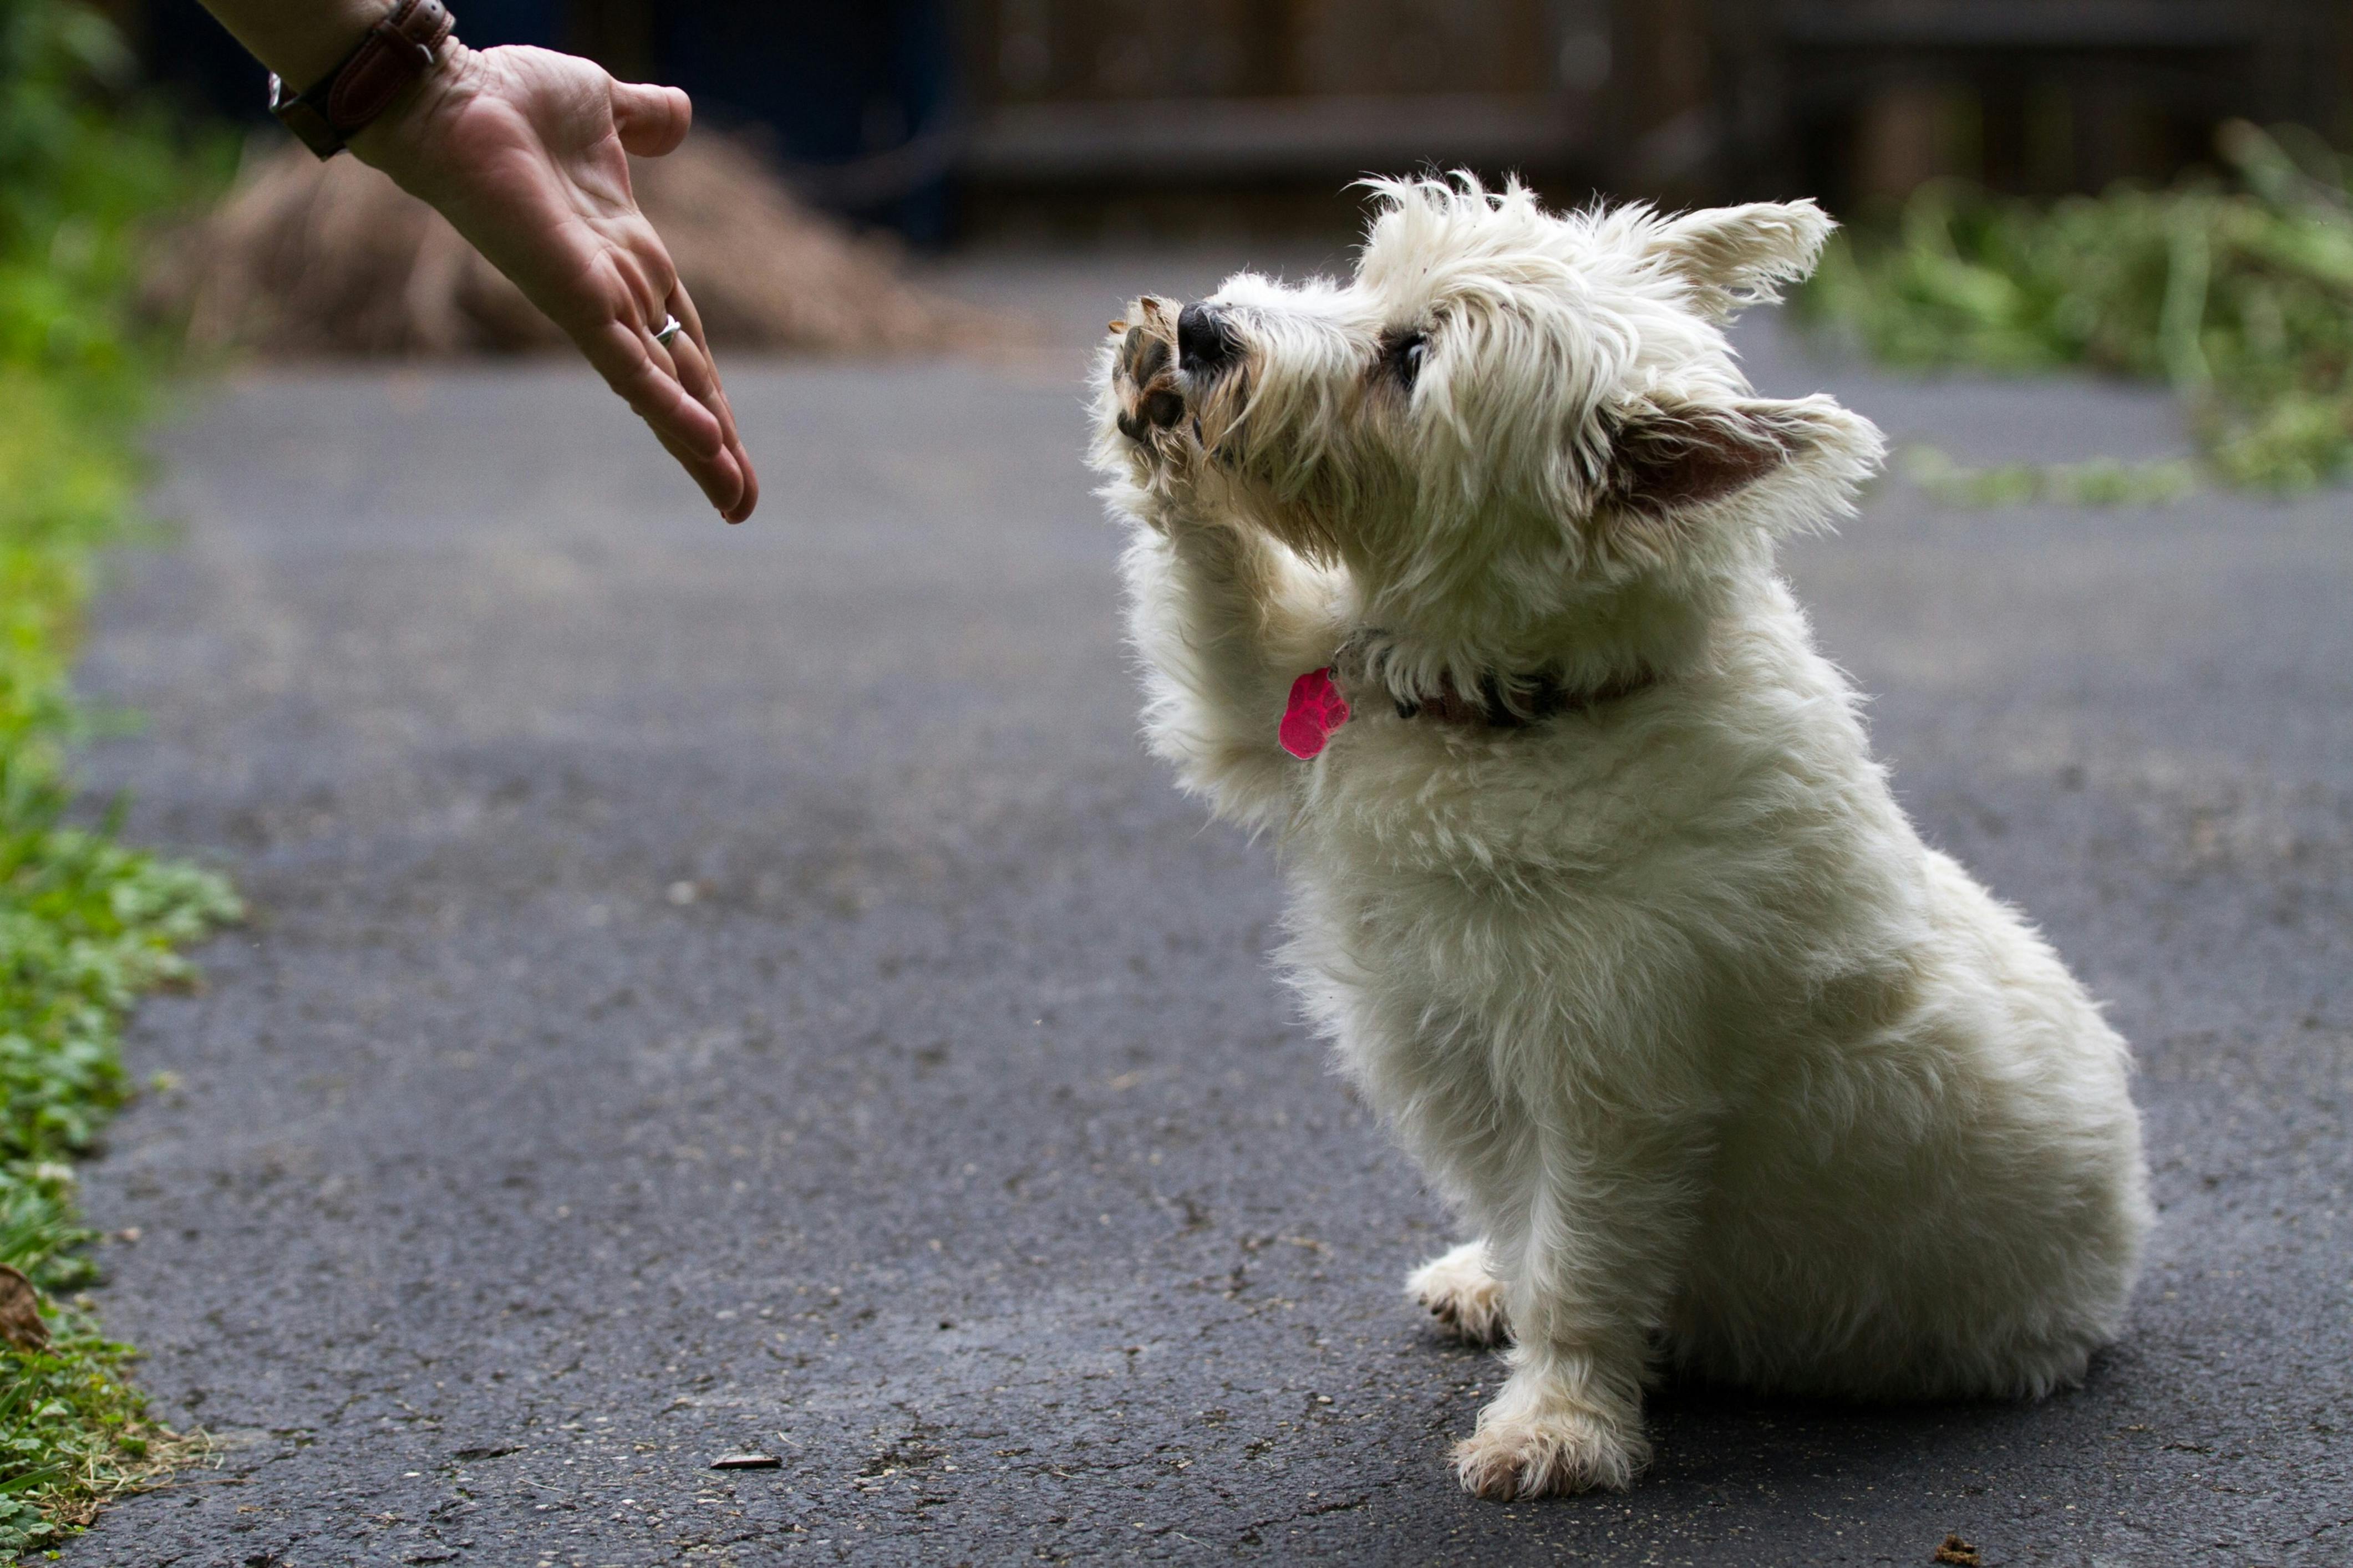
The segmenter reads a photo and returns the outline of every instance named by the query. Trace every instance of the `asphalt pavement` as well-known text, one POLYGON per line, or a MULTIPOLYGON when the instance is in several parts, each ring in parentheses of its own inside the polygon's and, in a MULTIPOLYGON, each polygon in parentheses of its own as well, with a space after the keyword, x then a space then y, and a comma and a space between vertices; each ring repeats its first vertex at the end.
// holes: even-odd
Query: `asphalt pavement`
MULTIPOLYGON (((217 1436, 218 1466, 111 1508, 64 1561, 138 1568, 827 1563, 1926 1563, 1949 1531, 1995 1563, 2331 1563, 2353 1556, 2353 520, 2343 494, 2288 503, 2208 494, 2167 509, 1952 511, 1892 482, 1844 531, 1788 552, 1825 645, 1873 696, 1873 730, 1926 832, 2039 919, 2136 1045, 2162 1220, 2126 1336, 2083 1388, 2038 1405, 1861 1409, 1670 1387, 1653 1400, 1657 1464, 1632 1494, 1496 1507, 1461 1495, 1443 1462, 1499 1374, 1491 1359, 1439 1343, 1401 1297, 1404 1272, 1451 1238, 1447 1216, 1307 1038, 1266 967, 1281 900, 1271 850, 1210 826, 1141 752, 1113 594, 1115 544, 1081 468, 1080 334, 1059 325, 1044 348, 995 363, 736 364, 730 378, 769 498, 751 525, 723 528, 599 387, 565 365, 253 374, 206 391, 162 436, 157 510, 185 525, 176 546, 125 559, 98 616, 84 684, 148 720, 87 759, 96 784, 132 792, 132 833, 231 871, 255 915, 201 952, 206 987, 145 1005, 127 1047, 145 1093, 85 1174, 107 1279, 97 1296, 164 1415, 217 1436), (711 1470, 736 1452, 775 1455, 777 1468, 711 1470)), ((1745 337, 1770 390, 1831 389, 1896 433, 1974 458, 2176 451, 2178 423, 2161 395, 2081 384, 1909 383, 1805 361, 1767 322, 1745 337)), ((975 282, 1094 322, 1135 288, 1198 289, 1204 264, 1136 259, 1002 267, 975 282)))

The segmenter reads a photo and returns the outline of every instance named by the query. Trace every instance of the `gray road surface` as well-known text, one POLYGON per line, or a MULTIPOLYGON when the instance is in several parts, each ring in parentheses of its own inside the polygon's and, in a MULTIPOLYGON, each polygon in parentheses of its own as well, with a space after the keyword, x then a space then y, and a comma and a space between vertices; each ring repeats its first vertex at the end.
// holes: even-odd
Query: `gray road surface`
MULTIPOLYGON (((564 367, 256 375, 216 394, 164 440, 183 548, 135 560, 103 606, 86 680, 152 721, 90 759, 98 783, 135 791, 134 832, 231 869, 257 912, 203 954, 209 988, 146 1006, 130 1045, 137 1072, 174 1078, 120 1121, 86 1194, 105 1246, 107 1321, 152 1352, 142 1375, 165 1414, 220 1435, 220 1468, 112 1509, 65 1561, 142 1568, 821 1563, 1922 1563, 1955 1531, 1993 1564, 2332 1562, 2353 1554, 2353 1271, 2346 1107, 2353 1093, 2353 525, 2341 495, 2289 506, 2213 497, 2165 511, 1949 513, 1890 485, 1844 534, 1789 552, 1826 643, 1875 695, 1875 731, 1926 831, 2043 921, 2137 1047, 2163 1219, 2127 1337, 2084 1389, 2039 1406, 1861 1411, 1675 1388, 1655 1401, 1658 1465, 1635 1494, 1498 1508, 1460 1495, 1442 1465, 1497 1369, 1433 1340, 1398 1294, 1403 1271, 1448 1239, 1447 1219, 1304 1037, 1263 968, 1280 894, 1270 853, 1204 823, 1141 753, 1114 620, 1112 537, 1087 492, 1071 359, 1050 353, 1008 365, 738 366, 733 381, 771 497, 751 527, 721 528, 601 390, 564 367), (776 1471, 706 1470, 739 1448, 781 1455, 776 1471)), ((1804 365, 1767 331, 1751 335, 1768 385, 1836 388, 1892 427, 1974 456, 2170 450, 2176 426, 2161 396, 2087 387, 1911 386, 1804 365)), ((997 280, 1092 321, 1129 285, 1195 282, 1145 265, 997 280)))

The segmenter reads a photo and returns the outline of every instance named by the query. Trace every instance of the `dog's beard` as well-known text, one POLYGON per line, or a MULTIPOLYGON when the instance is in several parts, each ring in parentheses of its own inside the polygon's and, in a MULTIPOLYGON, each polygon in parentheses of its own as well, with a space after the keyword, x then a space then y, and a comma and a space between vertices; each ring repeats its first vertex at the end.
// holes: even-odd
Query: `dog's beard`
POLYGON ((1152 445, 1152 455, 1170 479, 1190 491, 1201 514, 1255 528, 1316 565, 1336 566, 1346 557, 1345 531, 1351 518, 1345 469, 1325 457, 1303 457, 1286 432, 1272 426, 1250 407, 1250 369, 1240 364, 1210 379, 1189 384, 1182 417, 1152 445))
POLYGON ((1343 540, 1329 513, 1309 495, 1282 492, 1243 472, 1210 468, 1201 488, 1214 489, 1221 499, 1224 514, 1254 526, 1311 563, 1326 568, 1340 565, 1345 557, 1343 540))

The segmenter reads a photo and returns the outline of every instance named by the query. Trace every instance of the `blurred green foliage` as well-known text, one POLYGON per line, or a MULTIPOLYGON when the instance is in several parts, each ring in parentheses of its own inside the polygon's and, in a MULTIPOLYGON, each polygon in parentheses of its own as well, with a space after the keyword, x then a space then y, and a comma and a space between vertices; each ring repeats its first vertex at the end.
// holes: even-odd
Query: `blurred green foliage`
POLYGON ((2034 204, 1945 182, 1924 186, 1909 199, 1892 235, 1836 237, 1799 302, 1804 313, 1893 364, 2027 371, 2073 365, 2169 382, 2182 397, 2201 451, 2226 482, 2287 492, 2353 477, 2353 164, 2312 133, 2288 128, 2272 135, 2241 121, 2217 137, 2226 175, 2199 175, 2164 191, 2119 186, 2102 195, 2034 204))
MULTIPOLYGON (((121 848, 107 826, 91 831, 66 822, 71 794, 62 754, 79 722, 67 681, 76 619, 90 586, 92 552, 118 530, 130 504, 131 465, 120 428, 69 408, 44 377, 0 364, 0 1202, 26 1170, 79 1151, 121 1094, 114 1026, 138 994, 184 973, 173 950, 235 907, 216 879, 121 848)), ((47 1262, 0 1254, 0 1260, 32 1272, 47 1262)))
POLYGON ((142 992, 188 976, 176 949, 238 912, 233 894, 218 877, 122 847, 112 823, 75 826, 66 751, 83 727, 68 676, 97 553, 127 528, 138 476, 134 429, 158 365, 130 310, 139 232, 154 215, 206 193, 220 172, 211 140, 183 136, 129 96, 130 56, 102 17, 67 0, 0 0, 0 1258, 41 1287, 51 1342, 42 1351, 0 1346, 0 1563, 83 1522, 96 1500, 153 1472, 183 1447, 147 1424, 139 1397, 120 1375, 128 1350, 100 1338, 84 1312, 53 1299, 94 1277, 74 1215, 71 1156, 84 1151, 127 1089, 119 1054, 120 1024, 142 992))
POLYGON ((126 391, 142 355, 123 304, 132 289, 141 230, 156 214, 205 198, 227 174, 227 137, 189 132, 132 92, 135 64, 119 35, 98 13, 66 0, 0 0, 0 363, 71 377, 81 395, 126 391))
POLYGON ((1913 447, 1902 453, 1898 469, 1911 484, 1947 505, 1968 508, 1996 508, 2041 502, 2094 507, 2168 505, 2195 492, 2200 484, 2196 466, 2186 458, 2137 463, 2100 457, 2075 463, 2015 463, 1967 468, 1935 447, 1913 447))

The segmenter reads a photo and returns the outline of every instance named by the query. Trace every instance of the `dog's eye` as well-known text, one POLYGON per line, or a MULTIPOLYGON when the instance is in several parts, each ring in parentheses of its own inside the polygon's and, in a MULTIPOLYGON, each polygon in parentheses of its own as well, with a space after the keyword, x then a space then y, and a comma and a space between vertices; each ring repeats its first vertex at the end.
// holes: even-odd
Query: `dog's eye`
POLYGON ((1407 391, 1412 390, 1418 380, 1427 352, 1427 334, 1420 331, 1411 331, 1389 340, 1382 351, 1381 363, 1384 371, 1390 375, 1407 391))

